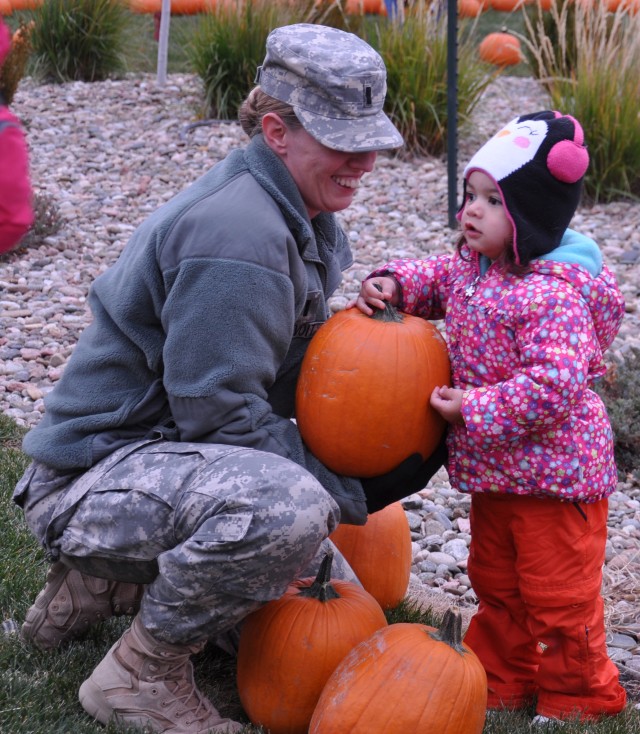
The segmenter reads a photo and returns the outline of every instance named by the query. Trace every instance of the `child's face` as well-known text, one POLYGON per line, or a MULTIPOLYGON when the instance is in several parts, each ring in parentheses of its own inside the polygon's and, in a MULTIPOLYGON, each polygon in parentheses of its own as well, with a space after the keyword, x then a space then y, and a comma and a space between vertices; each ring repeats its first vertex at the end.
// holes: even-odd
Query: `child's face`
POLYGON ((480 171, 473 171, 470 175, 466 185, 467 195, 460 220, 463 234, 469 248, 494 260, 501 256, 507 247, 512 247, 513 227, 502 201, 502 195, 492 178, 480 171))

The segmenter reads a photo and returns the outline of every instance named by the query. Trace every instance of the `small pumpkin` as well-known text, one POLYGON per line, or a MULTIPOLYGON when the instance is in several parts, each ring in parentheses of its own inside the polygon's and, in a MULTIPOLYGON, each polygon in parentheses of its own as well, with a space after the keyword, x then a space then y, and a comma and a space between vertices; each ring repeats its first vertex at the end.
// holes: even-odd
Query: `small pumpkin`
POLYGON ((385 15, 387 14, 386 7, 384 0, 347 0, 346 2, 345 9, 347 14, 356 15, 370 14, 385 15))
POLYGON ((640 9, 640 0, 605 0, 607 11, 613 13, 617 12, 620 7, 623 12, 633 15, 637 14, 640 9))
POLYGON ((450 608, 445 614, 440 631, 424 624, 398 623, 379 630, 352 650, 339 664, 327 682, 311 719, 309 734, 335 734, 342 731, 351 734, 369 734, 373 732, 392 731, 404 734, 460 734, 481 734, 485 723, 487 695, 486 674, 478 658, 461 640, 461 616, 450 608))
POLYGON ((383 609, 393 609, 405 598, 409 583, 412 559, 411 537, 409 525, 406 514, 400 502, 395 502, 377 512, 370 514, 365 525, 361 526, 340 524, 330 537, 349 564, 366 590, 376 599, 383 609))
POLYGON ((302 363, 296 391, 296 420, 302 437, 313 454, 334 472, 348 476, 369 477, 381 475, 396 467, 411 454, 420 453, 424 459, 428 458, 439 443, 445 427, 444 420, 430 405, 429 400, 434 387, 450 383, 450 366, 446 344, 438 329, 426 320, 399 312, 388 303, 385 310, 376 309, 372 318, 355 308, 343 310, 330 317, 312 338, 302 363))
POLYGON ((490 7, 495 11, 500 12, 514 12, 522 7, 526 2, 526 0, 489 0, 490 7))
POLYGON ((44 0, 11 0, 12 11, 30 11, 38 9, 42 5, 44 0))
POLYGON ((317 577, 293 581, 281 598, 270 602, 247 617, 241 629, 237 665, 237 681, 240 700, 247 715, 253 724, 262 726, 272 734, 306 734, 317 701, 328 678, 342 658, 356 645, 387 624, 386 617, 376 600, 360 586, 352 582, 330 579, 333 554, 329 552, 323 560, 317 577))
MULTIPOLYGON (((192 15, 206 12, 211 10, 213 5, 212 0, 171 0, 171 15, 192 15)), ((160 13, 162 9, 162 0, 129 0, 129 7, 132 12, 144 14, 151 14, 160 13)))
POLYGON ((482 41, 479 46, 479 55, 481 60, 501 67, 515 65, 519 63, 523 60, 523 56, 519 39, 510 33, 504 31, 489 33, 482 41))
POLYGON ((457 6, 459 17, 466 18, 478 17, 484 10, 484 4, 479 0, 458 0, 457 6))

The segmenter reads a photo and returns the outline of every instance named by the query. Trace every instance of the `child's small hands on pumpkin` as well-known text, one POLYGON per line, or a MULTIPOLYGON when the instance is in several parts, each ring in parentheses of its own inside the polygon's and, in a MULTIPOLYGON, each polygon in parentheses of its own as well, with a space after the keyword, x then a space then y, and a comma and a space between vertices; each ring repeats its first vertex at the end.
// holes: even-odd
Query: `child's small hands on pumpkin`
POLYGON ((462 414, 462 402, 464 391, 460 389, 453 388, 446 386, 435 387, 431 395, 430 404, 448 423, 464 425, 464 420, 462 414))
POLYGON ((358 296, 347 304, 347 308, 356 307, 366 315, 372 315, 374 308, 384 310, 386 302, 397 305, 399 298, 399 286, 397 282, 394 278, 387 276, 381 276, 368 279, 362 282, 360 292, 358 296))

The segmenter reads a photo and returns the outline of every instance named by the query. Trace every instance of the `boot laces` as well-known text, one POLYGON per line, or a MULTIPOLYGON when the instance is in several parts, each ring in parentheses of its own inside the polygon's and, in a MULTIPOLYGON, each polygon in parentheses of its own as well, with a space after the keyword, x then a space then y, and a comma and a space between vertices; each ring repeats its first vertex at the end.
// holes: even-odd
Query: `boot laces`
POLYGON ((187 714, 191 714, 191 718, 188 724, 198 721, 205 721, 212 713, 208 700, 201 694, 194 681, 189 660, 185 658, 167 662, 157 674, 150 676, 150 680, 164 683, 174 698, 181 706, 176 712, 177 717, 187 714))

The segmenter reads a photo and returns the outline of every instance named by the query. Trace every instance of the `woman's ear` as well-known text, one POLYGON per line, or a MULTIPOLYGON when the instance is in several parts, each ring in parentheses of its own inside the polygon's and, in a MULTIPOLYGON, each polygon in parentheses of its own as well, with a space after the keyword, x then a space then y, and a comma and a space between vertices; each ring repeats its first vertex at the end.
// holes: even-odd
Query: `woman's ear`
POLYGON ((264 115, 262 119, 262 130, 265 141, 270 148, 277 154, 281 156, 286 153, 286 134, 288 129, 279 115, 273 112, 269 112, 264 115))

